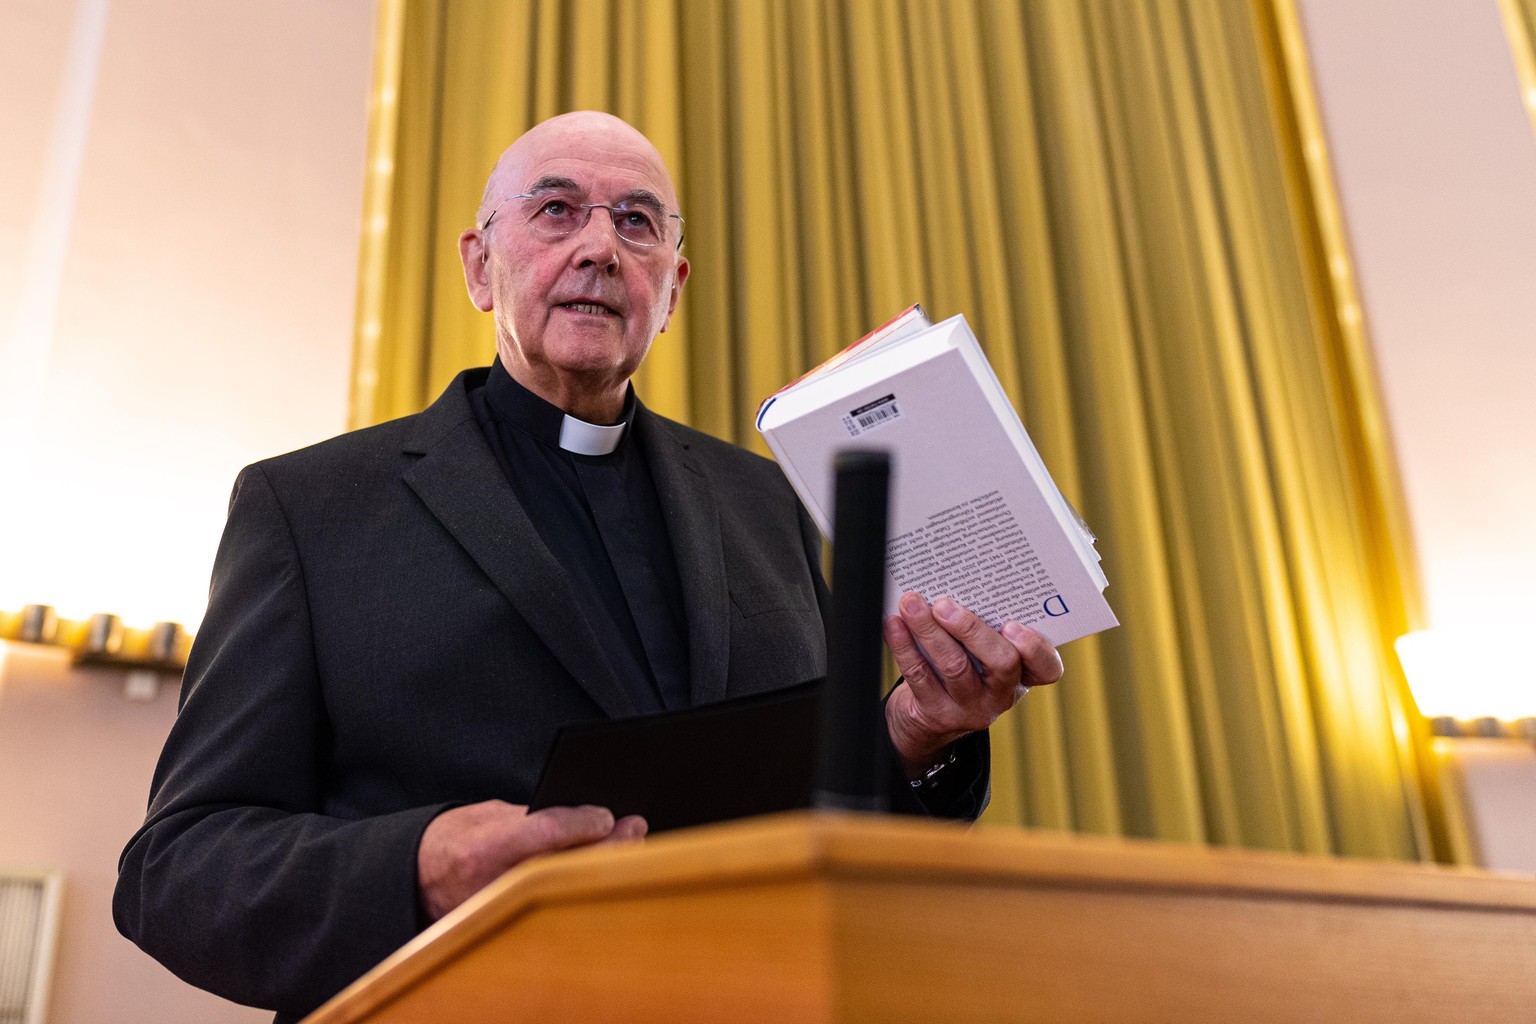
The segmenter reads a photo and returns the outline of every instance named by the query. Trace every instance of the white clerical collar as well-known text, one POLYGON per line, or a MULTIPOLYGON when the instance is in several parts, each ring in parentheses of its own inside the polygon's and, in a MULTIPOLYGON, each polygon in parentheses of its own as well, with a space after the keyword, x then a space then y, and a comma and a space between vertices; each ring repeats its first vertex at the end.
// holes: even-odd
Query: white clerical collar
POLYGON ((607 455, 616 450, 623 438, 627 423, 623 422, 612 425, 597 425, 579 419, 566 413, 562 420, 558 442, 560 448, 571 453, 589 456, 607 455))

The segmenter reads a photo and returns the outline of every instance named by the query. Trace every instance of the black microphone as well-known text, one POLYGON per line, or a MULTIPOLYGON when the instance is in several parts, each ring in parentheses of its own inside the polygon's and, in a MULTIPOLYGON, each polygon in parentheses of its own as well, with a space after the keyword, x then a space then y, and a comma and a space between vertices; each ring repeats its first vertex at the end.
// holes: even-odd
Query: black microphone
POLYGON ((882 631, 887 573, 885 567, 891 458, 887 451, 849 449, 836 455, 831 623, 828 639, 828 674, 823 692, 815 807, 836 810, 882 811, 887 808, 886 783, 889 776, 881 695, 882 631))

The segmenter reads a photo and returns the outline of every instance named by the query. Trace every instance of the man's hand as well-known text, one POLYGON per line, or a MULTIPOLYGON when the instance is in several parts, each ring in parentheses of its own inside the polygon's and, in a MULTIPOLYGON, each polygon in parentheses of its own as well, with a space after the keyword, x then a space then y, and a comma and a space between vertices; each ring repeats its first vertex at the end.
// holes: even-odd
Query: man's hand
POLYGON ((908 592, 900 598, 899 613, 885 620, 884 637, 905 680, 886 701, 887 724, 894 746, 910 779, 937 761, 942 751, 964 735, 989 727, 996 718, 1016 704, 1029 687, 1053 683, 1060 678, 1064 667, 1055 649, 1039 633, 1016 622, 1006 622, 999 633, 951 598, 941 596, 930 608, 919 594, 908 592))
POLYGON ((495 800, 449 809, 430 821, 418 847, 418 888, 421 904, 430 919, 436 921, 511 867, 532 856, 586 845, 639 841, 647 832, 647 822, 637 815, 616 820, 608 809, 596 806, 554 807, 531 813, 526 807, 495 800))

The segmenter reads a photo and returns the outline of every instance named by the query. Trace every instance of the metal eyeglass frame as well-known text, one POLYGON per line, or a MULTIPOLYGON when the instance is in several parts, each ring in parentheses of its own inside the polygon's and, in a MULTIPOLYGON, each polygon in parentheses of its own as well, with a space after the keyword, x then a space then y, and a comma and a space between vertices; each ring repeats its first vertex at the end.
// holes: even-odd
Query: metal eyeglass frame
MULTIPOLYGON (((567 200, 573 206, 586 212, 586 219, 566 234, 552 236, 556 238, 565 238, 585 228, 594 209, 603 208, 609 212, 611 219, 613 215, 629 212, 622 204, 618 206, 602 203, 580 203, 567 200)), ((539 198, 539 193, 529 192, 502 197, 483 224, 478 227, 482 231, 487 230, 504 204, 512 200, 539 198)), ((615 223, 615 234, 619 239, 627 244, 649 250, 664 244, 664 239, 654 243, 641 242, 625 237, 617 228, 615 223)), ((685 231, 685 219, 679 214, 663 210, 666 216, 679 221, 680 227, 679 239, 676 247, 679 251, 683 243, 685 231)))

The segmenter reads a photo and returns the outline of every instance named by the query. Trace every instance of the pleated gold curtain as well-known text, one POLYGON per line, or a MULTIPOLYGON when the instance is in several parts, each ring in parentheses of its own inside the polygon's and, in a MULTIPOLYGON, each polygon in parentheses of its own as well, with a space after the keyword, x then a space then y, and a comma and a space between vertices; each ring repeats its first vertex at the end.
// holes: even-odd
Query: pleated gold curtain
POLYGON ((1515 61, 1527 112, 1536 127, 1536 0, 1498 0, 1515 61))
POLYGON ((996 0, 420 0, 382 3, 353 400, 356 426, 420 409, 458 369, 492 358, 491 323, 465 300, 454 239, 471 222, 485 177, 503 146, 531 124, 566 109, 603 108, 626 118, 655 140, 677 177, 693 269, 678 317, 636 380, 654 409, 762 451, 750 418, 762 397, 915 300, 937 317, 966 313, 1060 485, 1097 531, 1121 628, 1066 648, 1067 681, 1033 693, 995 728, 994 822, 1268 848, 1398 858, 1444 857, 1451 847, 1423 775, 1425 738, 1389 646, 1412 623, 1414 584, 1392 460, 1312 105, 1295 13, 1287 0, 996 0))

